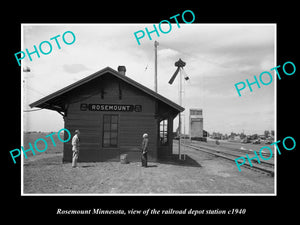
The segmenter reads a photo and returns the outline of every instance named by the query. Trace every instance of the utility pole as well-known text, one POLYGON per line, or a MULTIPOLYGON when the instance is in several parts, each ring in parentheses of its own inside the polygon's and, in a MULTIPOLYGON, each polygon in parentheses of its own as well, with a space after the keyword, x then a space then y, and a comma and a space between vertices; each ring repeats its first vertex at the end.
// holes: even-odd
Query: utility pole
MULTIPOLYGON (((179 160, 181 160, 181 133, 182 135, 181 130, 182 125, 181 116, 181 112, 179 112, 179 143, 178 150, 179 156, 179 160)), ((182 106, 182 72, 180 68, 179 86, 179 105, 182 106)))
POLYGON ((154 88, 155 92, 158 92, 157 87, 157 46, 160 44, 156 41, 154 42, 155 52, 155 69, 154 84, 154 88))
MULTIPOLYGON (((175 65, 177 68, 175 72, 169 81, 169 84, 172 84, 174 81, 178 73, 179 72, 180 72, 179 83, 179 105, 182 106, 182 68, 187 64, 180 59, 176 62, 175 61, 175 65)), ((179 155, 179 159, 181 159, 181 112, 179 112, 179 121, 178 130, 179 142, 178 151, 179 155)), ((187 79, 189 79, 188 76, 187 79)))

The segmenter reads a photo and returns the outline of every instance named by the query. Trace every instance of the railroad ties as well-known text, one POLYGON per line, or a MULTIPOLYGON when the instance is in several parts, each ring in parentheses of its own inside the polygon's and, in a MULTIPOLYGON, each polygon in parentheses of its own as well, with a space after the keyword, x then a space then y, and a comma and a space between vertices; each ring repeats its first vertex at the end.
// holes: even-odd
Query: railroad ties
MULTIPOLYGON (((200 146, 198 141, 196 145, 196 143, 189 143, 181 144, 184 146, 192 149, 197 151, 201 151, 212 155, 232 161, 235 163, 235 159, 241 156, 243 152, 244 153, 253 154, 253 151, 251 151, 244 149, 243 150, 239 149, 231 149, 227 147, 222 147, 222 150, 220 147, 216 148, 212 146, 206 146, 202 145, 200 146)), ((256 161, 255 160, 256 164, 252 164, 252 167, 248 162, 243 165, 252 170, 254 170, 258 172, 264 173, 273 177, 274 175, 274 162, 270 161, 261 161, 260 164, 256 161)))

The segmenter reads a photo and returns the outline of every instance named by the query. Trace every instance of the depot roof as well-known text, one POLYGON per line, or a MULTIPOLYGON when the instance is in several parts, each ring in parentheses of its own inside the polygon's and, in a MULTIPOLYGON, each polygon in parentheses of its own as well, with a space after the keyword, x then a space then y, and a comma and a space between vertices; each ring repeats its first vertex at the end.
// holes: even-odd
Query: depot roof
POLYGON ((121 74, 115 70, 109 67, 105 67, 105 68, 76 82, 61 89, 39 100, 34 102, 29 105, 32 109, 32 107, 44 108, 57 111, 63 112, 64 110, 61 105, 62 105, 63 100, 61 96, 82 85, 95 79, 102 76, 103 75, 108 73, 139 89, 145 93, 166 104, 170 106, 180 112, 184 111, 184 108, 175 103, 161 95, 157 93, 135 81, 127 76, 121 74))

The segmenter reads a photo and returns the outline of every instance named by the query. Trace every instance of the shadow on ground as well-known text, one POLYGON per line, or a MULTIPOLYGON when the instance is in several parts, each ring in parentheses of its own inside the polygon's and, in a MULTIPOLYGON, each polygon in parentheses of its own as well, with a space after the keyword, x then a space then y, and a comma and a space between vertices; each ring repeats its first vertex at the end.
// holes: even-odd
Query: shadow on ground
MULTIPOLYGON (((199 163, 188 155, 185 155, 185 159, 183 160, 179 160, 179 158, 178 154, 173 154, 169 156, 168 156, 158 159, 157 163, 174 165, 179 166, 198 167, 202 167, 199 163)), ((52 156, 49 156, 46 158, 35 159, 34 161, 30 162, 24 162, 24 166, 32 166, 53 165, 61 165, 63 164, 61 155, 56 155, 56 154, 52 156)), ((97 164, 90 162, 79 162, 78 166, 84 168, 95 167, 98 165, 97 164)), ((148 161, 148 166, 146 167, 157 167, 160 165, 155 164, 155 162, 148 161)), ((128 162, 128 164, 132 163, 134 162, 128 162)))
POLYGON ((185 155, 185 160, 179 160, 179 158, 178 154, 173 154, 170 156, 162 158, 164 159, 159 159, 158 162, 164 164, 168 164, 181 166, 198 167, 202 167, 198 162, 189 156, 187 155, 185 155))

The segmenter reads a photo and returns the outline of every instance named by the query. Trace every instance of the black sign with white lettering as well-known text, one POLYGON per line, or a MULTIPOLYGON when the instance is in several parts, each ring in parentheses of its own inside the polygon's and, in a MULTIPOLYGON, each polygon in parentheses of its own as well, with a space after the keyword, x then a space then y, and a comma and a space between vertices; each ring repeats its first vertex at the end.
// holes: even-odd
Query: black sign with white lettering
POLYGON ((83 111, 116 111, 127 112, 131 112, 135 111, 136 112, 141 112, 142 110, 142 106, 140 105, 128 105, 110 104, 81 104, 80 106, 80 110, 83 111))

